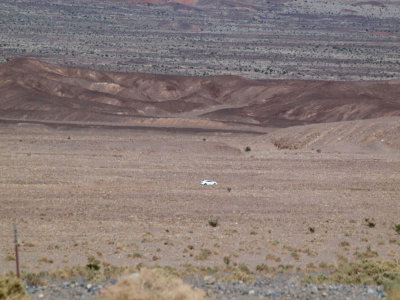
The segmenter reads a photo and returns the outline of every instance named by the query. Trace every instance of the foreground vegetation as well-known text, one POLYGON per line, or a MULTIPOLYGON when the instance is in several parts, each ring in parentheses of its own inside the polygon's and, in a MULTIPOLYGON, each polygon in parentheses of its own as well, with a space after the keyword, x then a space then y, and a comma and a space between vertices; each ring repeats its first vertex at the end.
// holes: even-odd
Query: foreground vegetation
POLYGON ((304 279, 304 283, 334 283, 351 284, 374 285, 383 285, 389 299, 400 299, 400 261, 370 260, 361 260, 363 261, 349 262, 345 262, 341 263, 327 274, 307 275, 304 279))
MULTIPOLYGON (((388 298, 392 300, 400 299, 400 262, 395 260, 365 260, 350 262, 341 262, 336 266, 321 264, 318 269, 310 273, 310 268, 303 270, 295 269, 289 265, 280 265, 276 267, 269 267, 264 264, 258 265, 254 271, 250 270, 246 264, 229 265, 229 260, 225 260, 225 266, 199 267, 191 265, 186 265, 180 268, 153 266, 152 267, 143 265, 118 267, 105 263, 98 265, 96 261, 92 261, 85 266, 76 266, 69 268, 60 268, 52 271, 37 273, 30 273, 22 272, 22 281, 28 285, 46 285, 49 279, 57 279, 74 280, 74 276, 82 276, 88 281, 98 282, 112 278, 120 278, 117 284, 110 286, 105 290, 104 299, 128 299, 134 290, 136 295, 140 295, 139 299, 204 299, 205 293, 201 290, 194 290, 180 279, 183 275, 192 274, 198 274, 205 275, 206 281, 223 281, 227 282, 232 281, 252 282, 256 277, 267 277, 285 273, 294 273, 301 276, 304 284, 313 283, 317 284, 334 283, 345 284, 378 285, 383 286, 388 298)), ((11 271, 7 276, 0 276, 0 299, 27 299, 26 293, 21 283, 11 271)))
POLYGON ((21 283, 17 278, 13 277, 9 277, 0 275, 0 300, 27 300, 28 298, 26 292, 21 283))

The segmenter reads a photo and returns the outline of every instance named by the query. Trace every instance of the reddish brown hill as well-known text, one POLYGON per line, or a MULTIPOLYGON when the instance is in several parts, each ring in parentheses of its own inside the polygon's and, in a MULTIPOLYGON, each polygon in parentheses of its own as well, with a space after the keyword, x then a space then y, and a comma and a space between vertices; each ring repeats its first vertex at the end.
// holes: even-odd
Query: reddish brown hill
POLYGON ((364 82, 341 82, 286 80, 251 80, 239 77, 227 76, 205 77, 190 77, 132 73, 114 73, 78 68, 62 67, 45 63, 32 59, 17 59, 0 66, 0 114, 2 119, 89 122, 107 122, 117 124, 135 124, 140 120, 145 123, 176 126, 226 126, 222 124, 242 124, 256 128, 272 126, 284 127, 293 125, 365 119, 400 115, 400 81, 364 82))

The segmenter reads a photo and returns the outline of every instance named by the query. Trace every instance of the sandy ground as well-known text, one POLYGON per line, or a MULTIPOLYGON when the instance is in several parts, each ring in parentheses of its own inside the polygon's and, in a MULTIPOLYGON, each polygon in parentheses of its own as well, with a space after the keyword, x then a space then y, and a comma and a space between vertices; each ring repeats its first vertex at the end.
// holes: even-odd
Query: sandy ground
POLYGON ((34 271, 87 263, 88 256, 93 255, 103 261, 118 265, 155 264, 180 266, 186 263, 205 266, 222 265, 224 256, 230 256, 232 262, 245 263, 252 268, 259 264, 276 265, 280 264, 304 267, 310 263, 334 263, 343 257, 353 260, 365 256, 376 256, 380 258, 400 258, 400 237, 393 229, 393 225, 400 223, 400 155, 395 153, 347 153, 304 150, 277 150, 269 144, 260 143, 259 136, 239 134, 194 132, 190 133, 143 130, 73 129, 58 129, 37 125, 0 125, 0 273, 13 268, 15 263, 8 256, 13 254, 13 219, 17 221, 19 232, 21 265, 23 270, 34 271), (220 183, 215 187, 204 187, 198 183, 204 179, 213 179, 220 183), (211 255, 203 261, 196 258, 202 249, 210 249, 211 255), (219 218, 218 227, 211 227, 207 222, 214 218, 219 218), (365 225, 366 217, 377 224, 373 229, 365 225), (245 146, 250 146, 253 150, 245 152, 245 146))

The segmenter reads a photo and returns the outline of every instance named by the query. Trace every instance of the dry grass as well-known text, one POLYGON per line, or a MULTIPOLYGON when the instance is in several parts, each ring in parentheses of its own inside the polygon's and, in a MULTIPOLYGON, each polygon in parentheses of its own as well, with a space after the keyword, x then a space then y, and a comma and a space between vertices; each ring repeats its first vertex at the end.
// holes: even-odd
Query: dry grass
POLYGON ((238 269, 234 269, 230 274, 226 275, 222 278, 224 281, 231 282, 238 281, 249 282, 253 282, 255 277, 248 273, 238 269))
POLYGON ((385 289, 387 293, 387 299, 390 300, 400 300, 400 279, 397 280, 391 283, 385 285, 385 289))
POLYGON ((48 263, 50 264, 54 262, 53 259, 47 257, 43 257, 39 259, 38 258, 38 263, 48 263))
POLYGON ((15 257, 11 255, 7 255, 4 260, 7 261, 15 261, 15 257))
POLYGON ((286 149, 290 150, 294 150, 299 148, 299 146, 294 143, 293 142, 286 138, 282 138, 278 139, 272 140, 272 142, 277 149, 282 150, 286 149))
POLYGON ((0 300, 28 300, 28 298, 26 292, 21 283, 17 278, 12 277, 8 277, 0 275, 0 300))
POLYGON ((107 288, 103 297, 103 300, 134 300, 138 299, 145 300, 186 300, 197 300, 204 299, 205 293, 201 290, 194 290, 188 285, 183 283, 181 279, 170 274, 162 269, 147 269, 143 268, 137 277, 131 276, 121 278, 116 285, 111 286, 107 288))
POLYGON ((276 262, 281 262, 281 258, 272 254, 267 254, 265 258, 265 260, 272 260, 276 262))
POLYGON ((201 249, 199 253, 195 258, 197 260, 207 260, 212 253, 209 249, 201 249))
POLYGON ((32 286, 45 285, 46 283, 43 278, 46 274, 46 272, 35 273, 31 272, 22 272, 21 277, 22 279, 27 285, 32 286))
POLYGON ((315 276, 307 276, 304 280, 304 282, 324 283, 328 282, 332 282, 348 284, 377 285, 383 285, 388 295, 388 299, 395 300, 400 299, 400 261, 390 261, 378 260, 374 261, 370 260, 362 260, 364 261, 350 262, 346 262, 341 264, 328 275, 322 274, 315 276))

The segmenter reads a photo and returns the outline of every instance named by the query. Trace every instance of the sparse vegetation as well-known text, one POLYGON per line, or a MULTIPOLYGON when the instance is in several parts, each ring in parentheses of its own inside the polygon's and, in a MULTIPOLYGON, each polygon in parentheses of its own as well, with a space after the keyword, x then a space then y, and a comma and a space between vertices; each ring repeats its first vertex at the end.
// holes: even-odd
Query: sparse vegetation
POLYGON ((53 259, 47 257, 43 257, 37 260, 39 261, 37 262, 41 263, 45 263, 52 264, 54 262, 53 259))
POLYGON ((370 228, 374 228, 376 226, 376 222, 372 219, 366 218, 364 220, 365 225, 369 227, 370 228))
POLYGON ((17 278, 13 277, 8 277, 1 275, 0 276, 0 299, 3 300, 27 300, 29 299, 25 290, 23 286, 19 280, 17 278))
POLYGON ((11 255, 7 255, 4 259, 6 261, 15 261, 15 257, 11 255))
POLYGON ((369 247, 368 246, 365 252, 361 252, 357 251, 353 255, 360 259, 366 259, 371 258, 378 257, 378 252, 373 250, 369 247))
POLYGON ((296 260, 299 260, 300 258, 299 254, 296 252, 291 252, 291 256, 296 260))
POLYGON ((96 264, 94 264, 90 263, 86 265, 86 267, 87 269, 92 271, 92 270, 96 271, 100 270, 100 266, 96 264))
POLYGON ((199 254, 195 256, 195 259, 198 260, 207 260, 212 253, 209 249, 200 249, 200 250, 199 254))
POLYGON ((223 260, 226 265, 229 265, 230 263, 230 256, 224 256, 223 260))
POLYGON ((274 140, 272 142, 277 149, 282 150, 286 150, 284 149, 290 150, 294 150, 298 148, 298 145, 297 145, 288 139, 286 138, 282 138, 274 140))
POLYGON ((245 152, 250 152, 251 150, 252 149, 248 146, 245 147, 245 152))
POLYGON ((217 218, 212 218, 214 219, 210 219, 208 222, 208 224, 212 227, 217 227, 219 222, 219 219, 217 218))
POLYGON ((230 282, 235 281, 252 282, 254 281, 254 277, 250 274, 246 272, 242 271, 238 269, 234 269, 231 273, 223 277, 223 280, 230 282))
POLYGON ((272 260, 276 262, 281 262, 281 258, 272 254, 268 254, 267 256, 266 254, 265 260, 272 260))
POLYGON ((393 227, 396 233, 399 234, 400 234, 400 222, 399 224, 395 224, 393 227))
POLYGON ((350 246, 349 242, 345 241, 341 241, 343 242, 340 242, 339 246, 340 244, 340 247, 345 247, 343 248, 348 247, 350 246))
POLYGON ((21 272, 21 278, 27 285, 32 286, 44 285, 45 283, 45 281, 43 279, 44 275, 47 275, 44 273, 39 273, 25 272, 21 272))
POLYGON ((247 264, 243 263, 240 263, 238 267, 239 270, 248 274, 250 274, 251 273, 249 267, 248 268, 247 264))
MULTIPOLYGON (((374 285, 383 285, 389 295, 398 295, 400 278, 400 267, 399 262, 393 261, 386 261, 378 260, 374 261, 368 260, 363 260, 358 262, 346 262, 342 263, 329 274, 320 274, 315 276, 309 275, 304 278, 304 282, 323 283, 332 282, 336 283, 351 284, 374 285)), ((391 299, 398 299, 396 298, 388 298, 391 299)))
POLYGON ((322 261, 323 262, 321 262, 318 264, 319 268, 324 269, 328 268, 328 264, 327 263, 322 261))
POLYGON ((256 271, 259 272, 268 272, 269 270, 268 266, 265 264, 261 264, 256 266, 256 271))
POLYGON ((150 269, 142 268, 138 277, 126 277, 119 280, 116 285, 109 286, 106 290, 102 299, 107 300, 123 299, 128 300, 140 299, 155 300, 199 300, 204 299, 205 293, 201 290, 193 290, 190 286, 183 283, 181 279, 169 273, 162 269, 150 269))
POLYGON ((127 257, 132 258, 142 258, 142 254, 141 254, 137 252, 136 252, 132 254, 128 254, 127 257))
POLYGON ((96 257, 92 255, 88 257, 88 264, 91 264, 98 265, 102 262, 101 261, 95 258, 96 257))

